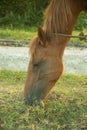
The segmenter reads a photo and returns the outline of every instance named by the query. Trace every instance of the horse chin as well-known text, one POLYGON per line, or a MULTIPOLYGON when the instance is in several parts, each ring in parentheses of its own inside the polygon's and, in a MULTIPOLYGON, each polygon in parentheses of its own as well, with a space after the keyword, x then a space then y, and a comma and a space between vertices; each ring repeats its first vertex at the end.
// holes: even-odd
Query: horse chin
POLYGON ((40 107, 41 105, 41 103, 44 104, 42 103, 43 101, 41 97, 41 95, 38 91, 38 94, 37 91, 33 89, 31 92, 30 89, 27 96, 25 96, 24 101, 26 105, 35 106, 39 105, 40 107))
POLYGON ((36 98, 30 99, 32 98, 25 98, 24 101, 26 105, 35 106, 39 106, 44 107, 44 101, 42 100, 37 100, 36 98))
POLYGON ((29 92, 28 97, 27 95, 24 99, 24 101, 26 105, 35 106, 40 106, 44 107, 44 103, 42 99, 41 100, 41 95, 39 93, 38 95, 34 93, 36 92, 34 90, 31 95, 29 92))
POLYGON ((41 80, 39 81, 32 86, 27 87, 29 88, 27 92, 27 94, 25 94, 25 100, 24 98, 25 104, 32 106, 34 106, 38 105, 43 107, 44 105, 44 101, 43 103, 44 97, 44 90, 46 87, 48 83, 48 81, 46 80, 41 80))

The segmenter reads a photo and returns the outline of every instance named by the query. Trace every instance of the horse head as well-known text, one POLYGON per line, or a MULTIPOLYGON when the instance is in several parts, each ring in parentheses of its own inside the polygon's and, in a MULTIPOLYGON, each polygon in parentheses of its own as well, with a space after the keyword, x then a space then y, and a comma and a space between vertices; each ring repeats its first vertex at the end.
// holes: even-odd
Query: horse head
POLYGON ((61 58, 59 58, 59 52, 58 52, 56 44, 52 45, 51 40, 49 44, 49 40, 46 35, 44 31, 40 26, 38 29, 38 36, 34 38, 32 42, 31 43, 30 52, 31 50, 31 59, 30 59, 28 72, 27 79, 25 87, 25 99, 26 103, 31 104, 35 103, 35 101, 39 101, 40 104, 44 98, 45 99, 47 95, 47 94, 54 85, 60 76, 63 70, 63 67, 61 58))

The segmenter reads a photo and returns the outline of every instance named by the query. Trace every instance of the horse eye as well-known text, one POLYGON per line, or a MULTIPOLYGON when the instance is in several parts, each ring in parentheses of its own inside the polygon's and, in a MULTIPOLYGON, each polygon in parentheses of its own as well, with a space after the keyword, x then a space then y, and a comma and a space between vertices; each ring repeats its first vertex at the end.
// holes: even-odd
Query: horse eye
POLYGON ((35 62, 34 64, 33 62, 33 67, 37 67, 41 64, 39 62, 35 62))
POLYGON ((42 61, 36 61, 33 63, 33 67, 36 68, 41 68, 44 64, 46 62, 42 61))

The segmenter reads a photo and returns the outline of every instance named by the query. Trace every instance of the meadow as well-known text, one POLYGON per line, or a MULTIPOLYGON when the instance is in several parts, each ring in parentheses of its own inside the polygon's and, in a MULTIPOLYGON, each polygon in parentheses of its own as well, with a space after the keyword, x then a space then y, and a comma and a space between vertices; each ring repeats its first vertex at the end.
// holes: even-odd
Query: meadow
POLYGON ((49 95, 46 101, 45 102, 45 106, 46 107, 42 108, 39 106, 33 106, 25 105, 24 102, 23 92, 26 74, 26 72, 18 71, 14 71, 0 70, 0 130, 87 130, 87 76, 81 75, 64 74, 61 78, 56 84, 54 88, 49 95))
MULTIPOLYGON (((14 71, 0 70, 0 130, 87 130, 87 75, 80 75, 64 74, 61 78, 56 84, 54 88, 49 95, 46 101, 45 102, 45 106, 43 109, 42 107, 33 105, 34 106, 25 105, 24 103, 24 99, 23 92, 26 76, 26 72, 20 71, 14 71)), ((20 0, 16 1, 12 1, 10 0, 6 1, 2 0, 1 3, 0 10, 1 8, 0 15, 0 39, 13 40, 18 40, 22 41, 26 40, 31 40, 37 33, 37 27, 38 25, 42 25, 44 9, 46 8, 49 2, 49 0, 32 0, 34 1, 29 0, 23 1, 21 2, 20 0)), ((86 35, 87 33, 87 15, 82 12, 79 17, 77 23, 74 28, 73 35, 78 35, 82 30, 86 35)), ((87 40, 85 41, 81 41, 78 39, 70 39, 70 43, 67 45, 72 46, 83 47, 87 47, 87 40)))

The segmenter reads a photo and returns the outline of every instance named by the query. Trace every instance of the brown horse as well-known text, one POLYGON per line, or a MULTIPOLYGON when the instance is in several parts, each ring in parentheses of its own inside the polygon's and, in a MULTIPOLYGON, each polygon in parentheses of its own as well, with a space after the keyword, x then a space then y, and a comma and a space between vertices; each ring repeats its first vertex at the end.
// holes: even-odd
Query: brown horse
POLYGON ((63 72, 63 64, 62 60, 64 52, 65 47, 69 40, 69 38, 67 37, 62 37, 54 34, 60 33, 67 34, 71 34, 73 29, 73 27, 80 12, 83 11, 87 11, 87 0, 51 0, 46 12, 45 17, 43 28, 39 27, 37 36, 32 40, 30 47, 31 56, 29 64, 27 76, 26 83, 24 90, 25 102, 28 104, 32 105, 36 103, 44 105, 43 104, 44 99, 46 98, 49 92, 53 87, 57 81, 60 77, 63 72))

